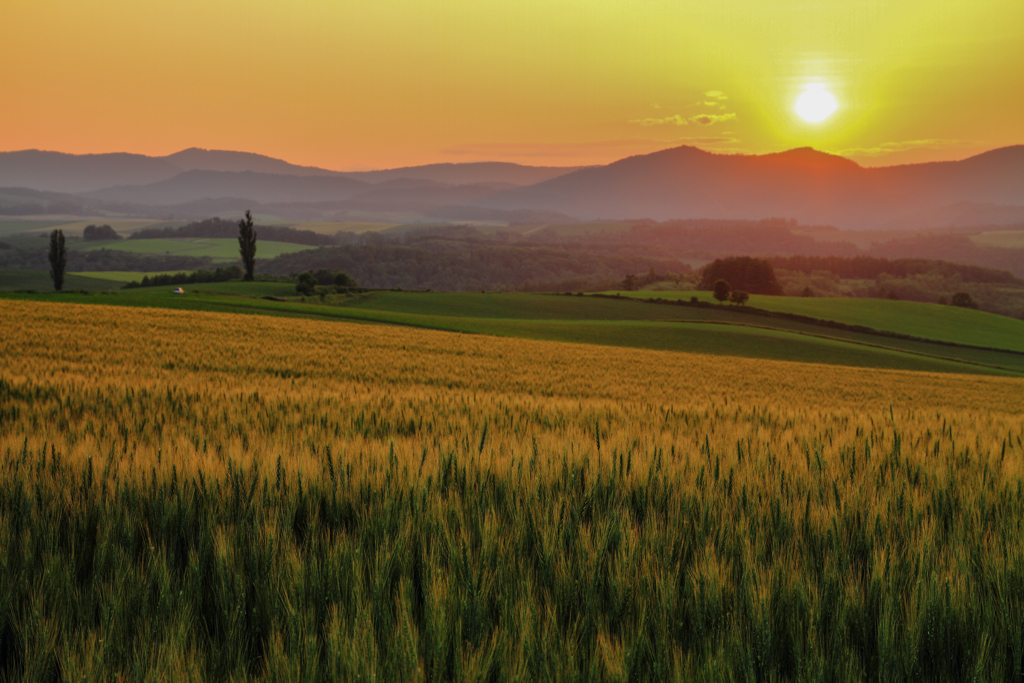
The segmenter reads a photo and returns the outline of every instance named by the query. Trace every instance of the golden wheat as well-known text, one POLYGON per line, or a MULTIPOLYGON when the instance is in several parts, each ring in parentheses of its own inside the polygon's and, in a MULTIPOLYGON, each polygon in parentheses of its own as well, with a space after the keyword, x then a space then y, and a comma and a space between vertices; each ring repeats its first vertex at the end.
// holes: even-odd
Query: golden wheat
MULTIPOLYGON (((506 523, 490 509, 472 507, 493 475, 530 500, 514 528, 527 529, 542 564, 538 586, 561 585, 565 595, 520 595, 515 603, 539 641, 567 648, 551 655, 573 661, 580 638, 558 636, 561 620, 551 605, 578 605, 591 598, 573 577, 621 577, 607 613, 627 613, 633 601, 650 598, 652 623, 671 623, 680 588, 664 579, 680 561, 676 538, 689 533, 701 540, 684 577, 690 603, 724 623, 762 623, 729 611, 737 604, 821 605, 836 599, 857 606, 872 585, 889 586, 910 561, 924 588, 893 589, 893 603, 902 605, 889 632, 927 632, 930 596, 945 594, 950 606, 967 605, 977 586, 972 575, 1011 577, 1023 555, 1005 541, 1021 531, 994 517, 1024 478, 1024 380, 861 369, 474 336, 406 328, 236 315, 6 301, 0 304, 0 466, 9 478, 36 461, 35 489, 74 510, 73 493, 37 474, 48 466, 101 472, 112 487, 171 481, 227 481, 239 470, 257 472, 251 483, 339 478, 411 498, 420 519, 447 520, 428 563, 447 566, 462 553, 463 564, 483 567, 471 580, 440 571, 427 576, 425 615, 410 616, 407 578, 398 580, 394 638, 407 643, 412 661, 425 656, 415 632, 443 633, 463 623, 431 622, 453 612, 468 584, 485 595, 517 581, 524 568, 497 560, 511 553, 506 523), (577 525, 570 540, 564 518, 577 513, 565 491, 579 476, 589 483, 616 480, 624 506, 638 492, 661 505, 659 515, 638 512, 621 525, 612 518, 577 525), (851 530, 876 535, 862 568, 826 597, 827 581, 807 579, 823 551, 800 538, 857 543, 851 530), (478 474, 455 506, 446 495, 407 494, 439 486, 455 458, 478 474), (951 510, 960 514, 957 532, 973 540, 971 546, 948 543, 951 510)), ((328 625, 323 657, 302 645, 314 623, 295 622, 289 646, 276 634, 265 644, 267 664, 296 656, 310 666, 331 661, 331 676, 348 676, 378 662, 369 597, 357 595, 343 616, 335 604, 322 618, 328 625)), ((624 641, 601 608, 592 636, 595 670, 613 678, 627 669, 624 641)), ((529 642, 462 645, 463 677, 488 669, 485 654, 503 648, 510 663, 529 642)), ((194 639, 175 632, 165 636, 192 649, 152 659, 151 669, 195 674, 194 639)), ((276 559, 286 585, 312 582, 305 556, 293 546, 276 559)), ((84 675, 102 677, 102 667, 89 657, 102 644, 86 641, 68 646, 64 659, 84 675)), ((713 671, 714 653, 700 659, 677 643, 664 656, 678 672, 713 671)), ((241 549, 228 524, 214 528, 216 563, 235 567, 241 549)), ((256 545, 270 547, 290 531, 272 516, 261 520, 256 545)), ((409 548, 416 533, 412 516, 390 532, 394 554, 409 548)), ((851 658, 842 660, 850 679, 860 675, 851 658)))

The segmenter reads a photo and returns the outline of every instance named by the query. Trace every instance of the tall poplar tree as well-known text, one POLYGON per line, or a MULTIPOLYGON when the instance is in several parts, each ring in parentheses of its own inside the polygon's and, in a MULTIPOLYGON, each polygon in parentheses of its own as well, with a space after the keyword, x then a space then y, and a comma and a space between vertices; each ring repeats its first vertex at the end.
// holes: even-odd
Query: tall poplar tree
POLYGON ((256 240, 257 236, 253 226, 253 221, 250 211, 245 211, 245 218, 239 221, 239 234, 238 238, 241 258, 245 269, 244 281, 252 281, 254 278, 254 263, 256 251, 256 240))
POLYGON ((66 255, 65 240, 62 230, 53 230, 50 236, 49 254, 48 255, 51 267, 50 274, 52 280, 56 291, 61 291, 63 287, 65 271, 67 259, 66 255))

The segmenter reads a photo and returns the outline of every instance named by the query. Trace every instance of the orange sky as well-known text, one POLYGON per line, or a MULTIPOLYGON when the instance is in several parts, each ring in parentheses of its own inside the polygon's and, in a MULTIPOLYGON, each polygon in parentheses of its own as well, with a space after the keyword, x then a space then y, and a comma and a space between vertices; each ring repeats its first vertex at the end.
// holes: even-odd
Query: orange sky
POLYGON ((960 158, 991 148, 1024 143, 1024 2, 1018 0, 657 0, 219 0, 7 0, 0 19, 0 150, 43 149, 79 153, 123 151, 162 156, 191 146, 258 152, 300 164, 351 170, 451 161, 502 160, 537 165, 606 163, 625 156, 685 144, 723 152, 760 153, 807 146, 843 154, 868 165, 960 158), (794 114, 793 103, 806 86, 817 83, 833 93, 840 107, 823 123, 808 124, 794 114))

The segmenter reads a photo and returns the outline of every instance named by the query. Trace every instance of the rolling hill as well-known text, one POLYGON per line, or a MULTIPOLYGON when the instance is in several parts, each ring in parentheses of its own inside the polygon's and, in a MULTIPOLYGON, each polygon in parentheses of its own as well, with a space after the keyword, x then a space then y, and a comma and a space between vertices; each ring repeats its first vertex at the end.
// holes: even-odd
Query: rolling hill
POLYGON ((113 185, 128 183, 145 184, 167 179, 181 172, 180 168, 165 159, 124 153, 76 155, 56 152, 35 150, 0 153, 0 187, 26 188, 43 191, 72 193, 96 190, 113 185))
MULTIPOLYGON (((537 183, 578 169, 578 167, 536 167, 500 162, 466 163, 447 163, 360 172, 342 172, 313 167, 300 166, 267 156, 254 153, 191 148, 162 157, 122 153, 78 155, 36 150, 0 152, 0 187, 14 187, 53 192, 82 193, 132 186, 149 185, 169 180, 180 174, 196 171, 264 174, 281 176, 346 178, 354 182, 373 184, 399 179, 425 180, 448 185, 484 183, 515 186, 537 183)), ((286 201, 307 201, 301 193, 286 201)), ((342 199, 340 195, 329 199, 342 199)))
MULTIPOLYGON (((76 292, 26 294, 4 293, 0 299, 49 301, 296 317, 425 328, 474 334, 729 356, 852 366, 926 371, 1021 376, 1024 372, 1024 353, 997 342, 995 348, 958 345, 973 338, 958 338, 936 343, 925 339, 904 339, 781 318, 753 317, 729 307, 709 306, 646 305, 629 299, 546 295, 375 291, 355 295, 324 292, 324 297, 297 297, 294 284, 287 282, 233 282, 186 285, 186 296, 174 295, 169 287, 150 287, 120 291, 101 297, 76 292)), ((926 320, 953 313, 948 323, 963 312, 944 308, 922 314, 926 320)), ((986 314, 966 313, 981 318, 986 314)), ((1017 320, 1007 324, 1021 326, 1017 320)))
POLYGON ((297 202, 315 202, 349 198, 368 187, 366 183, 339 176, 305 176, 262 173, 251 171, 227 171, 191 170, 179 174, 169 179, 146 185, 123 185, 87 193, 88 198, 105 201, 166 206, 213 198, 237 198, 268 202, 280 201, 297 202))

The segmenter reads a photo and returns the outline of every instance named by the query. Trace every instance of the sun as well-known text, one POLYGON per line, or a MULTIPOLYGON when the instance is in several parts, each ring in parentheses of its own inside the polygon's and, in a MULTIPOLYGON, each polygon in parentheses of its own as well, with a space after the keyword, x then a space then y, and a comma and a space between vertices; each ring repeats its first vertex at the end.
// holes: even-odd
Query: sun
POLYGON ((829 117, 838 107, 838 103, 832 94, 827 91, 822 84, 812 84, 807 87, 797 100, 794 107, 797 114, 806 121, 812 123, 820 123, 829 117))

